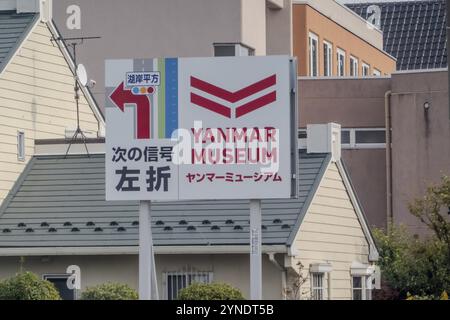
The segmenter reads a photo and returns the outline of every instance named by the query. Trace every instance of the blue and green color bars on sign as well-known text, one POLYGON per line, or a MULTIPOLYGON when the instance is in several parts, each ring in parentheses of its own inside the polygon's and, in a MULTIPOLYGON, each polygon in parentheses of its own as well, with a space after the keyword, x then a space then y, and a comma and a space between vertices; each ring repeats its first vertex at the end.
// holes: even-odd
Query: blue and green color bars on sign
POLYGON ((178 128, 178 58, 160 58, 154 60, 153 66, 155 70, 147 70, 150 71, 160 71, 160 85, 157 90, 157 94, 151 97, 152 102, 152 106, 157 106, 157 108, 152 108, 151 115, 154 129, 150 136, 153 138, 171 138, 172 133, 178 128))

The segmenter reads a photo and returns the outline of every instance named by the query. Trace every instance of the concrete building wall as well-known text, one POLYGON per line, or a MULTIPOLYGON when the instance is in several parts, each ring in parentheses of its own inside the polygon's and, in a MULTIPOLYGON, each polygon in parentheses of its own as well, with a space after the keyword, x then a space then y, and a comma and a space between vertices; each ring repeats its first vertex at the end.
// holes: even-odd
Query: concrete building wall
MULTIPOLYGON (((74 256, 26 257, 24 262, 20 264, 20 257, 0 257, 0 280, 13 276, 21 270, 33 272, 41 276, 45 274, 64 274, 69 265, 78 265, 81 269, 81 285, 83 291, 87 287, 111 281, 129 284, 133 288, 138 289, 138 257, 134 255, 107 255, 103 256, 74 256)), ((157 270, 158 288, 161 299, 165 299, 167 292, 163 274, 167 272, 181 272, 185 270, 194 270, 200 272, 213 272, 213 282, 225 282, 241 290, 247 299, 249 295, 249 255, 233 255, 157 255, 155 261, 157 270)), ((267 255, 263 255, 263 299, 281 299, 282 295, 281 282, 281 272, 268 260, 267 255)))
POLYGON ((266 55, 266 0, 241 0, 241 42, 251 47, 255 48, 255 55, 266 55))
MULTIPOLYGON (((46 24, 38 23, 7 66, 0 76, 0 203, 2 202, 34 152, 34 143, 35 139, 64 138, 66 130, 75 130, 77 125, 76 120, 76 109, 73 88, 74 84, 73 75, 63 55, 56 44, 51 42, 52 36, 46 24), (25 135, 25 160, 21 162, 18 158, 17 139, 18 131, 23 131, 25 135)), ((96 137, 99 126, 96 118, 82 93, 80 93, 80 125, 86 134, 90 132, 96 137)))
POLYGON ((53 2, 54 11, 53 19, 64 37, 101 36, 101 39, 86 41, 78 47, 78 60, 85 64, 90 78, 95 79, 98 83, 92 91, 102 109, 104 104, 104 59, 173 57, 214 56, 214 43, 242 43, 255 49, 256 55, 265 55, 268 48, 271 53, 290 53, 290 20, 285 18, 291 13, 290 0, 285 0, 286 5, 281 9, 265 9, 269 4, 264 0, 155 0, 151 1, 145 0, 59 0, 53 2), (81 29, 70 30, 66 24, 71 15, 65 12, 70 5, 77 5, 81 11, 81 29), (266 28, 270 28, 271 37, 266 34, 266 28), (274 21, 265 21, 273 17, 274 21))
MULTIPOLYGON (((369 246, 339 172, 335 163, 331 163, 321 183, 311 206, 305 216, 295 241, 295 247, 298 251, 298 255, 293 260, 301 262, 306 269, 302 272, 309 278, 302 290, 303 298, 311 297, 310 285, 309 265, 316 263, 328 263, 332 264, 331 281, 331 299, 336 300, 351 299, 351 276, 350 269, 353 262, 368 264, 369 246)), ((324 279, 325 292, 324 299, 328 299, 326 280, 324 279)))
POLYGON ((400 222, 406 224, 414 232, 420 234, 425 233, 426 227, 409 213, 408 204, 415 198, 422 197, 426 191, 426 187, 439 182, 442 175, 450 175, 450 123, 448 93, 448 80, 446 71, 431 71, 427 72, 397 73, 392 76, 391 114, 392 120, 392 162, 393 184, 393 210, 394 222, 400 222), (423 107, 427 101, 431 106, 427 113, 423 107))
POLYGON ((293 55, 292 14, 292 0, 280 0, 283 4, 283 8, 279 9, 267 7, 266 12, 266 26, 267 30, 266 43, 266 51, 267 55, 293 55))
POLYGON ((342 150, 342 157, 347 168, 352 182, 355 187, 355 191, 360 201, 368 220, 369 226, 381 228, 386 226, 387 217, 386 212, 386 149, 356 149, 354 150, 342 150))
MULTIPOLYGON (((312 78, 300 78, 298 83, 299 91, 299 117, 298 122, 300 128, 306 128, 307 124, 325 123, 334 122, 341 124, 342 128, 385 128, 384 105, 384 95, 390 88, 390 78, 353 79, 349 78, 339 80, 323 78, 316 79, 312 78)), ((379 149, 343 149, 342 157, 349 170, 349 174, 363 208, 371 226, 375 225, 381 227, 385 226, 386 222, 386 156, 384 148, 379 149)))
MULTIPOLYGON (((298 74, 302 76, 310 75, 309 56, 309 46, 308 41, 310 31, 318 36, 319 44, 318 58, 319 68, 319 75, 324 75, 323 41, 329 42, 333 45, 332 64, 332 75, 336 77, 338 68, 337 57, 337 48, 344 50, 346 54, 345 59, 345 75, 350 75, 350 55, 358 59, 358 74, 362 76, 362 66, 364 62, 370 66, 370 75, 375 68, 381 72, 381 75, 389 74, 396 70, 396 63, 395 59, 384 52, 381 46, 374 46, 369 35, 362 38, 355 34, 359 28, 367 28, 365 23, 360 19, 363 26, 343 26, 336 20, 332 20, 329 15, 323 13, 325 1, 316 1, 322 3, 321 6, 314 6, 323 11, 319 11, 309 4, 294 4, 293 9, 293 47, 294 55, 299 58, 298 74)), ((355 18, 353 13, 344 8, 341 14, 341 21, 343 16, 347 16, 350 18, 355 18)), ((378 36, 378 31, 372 30, 373 36, 378 36)), ((328 2, 337 5, 332 0, 328 2)))

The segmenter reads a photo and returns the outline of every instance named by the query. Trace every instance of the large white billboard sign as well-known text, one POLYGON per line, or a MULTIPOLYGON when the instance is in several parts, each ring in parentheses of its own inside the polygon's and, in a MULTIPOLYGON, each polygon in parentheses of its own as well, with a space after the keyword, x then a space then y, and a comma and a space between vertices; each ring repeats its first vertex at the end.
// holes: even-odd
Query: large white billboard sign
POLYGON ((201 199, 261 199, 290 198, 296 196, 296 114, 295 97, 296 81, 295 62, 287 56, 264 57, 182 58, 106 60, 106 200, 178 200, 201 199))

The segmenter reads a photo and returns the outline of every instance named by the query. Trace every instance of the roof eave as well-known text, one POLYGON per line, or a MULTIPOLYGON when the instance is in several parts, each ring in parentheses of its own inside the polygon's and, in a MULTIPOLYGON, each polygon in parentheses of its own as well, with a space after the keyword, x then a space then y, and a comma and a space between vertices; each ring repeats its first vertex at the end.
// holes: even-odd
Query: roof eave
POLYGON ((360 201, 356 194, 354 186, 349 178, 348 171, 344 163, 340 160, 335 163, 342 177, 343 182, 346 187, 348 193, 351 201, 354 207, 359 221, 366 239, 369 245, 369 253, 368 257, 369 261, 374 262, 379 261, 379 252, 377 247, 367 219, 365 215, 360 201))
MULTIPOLYGON (((74 256, 85 255, 135 255, 139 253, 139 246, 97 246, 95 247, 8 247, 0 248, 0 257, 13 256, 63 256, 70 255, 74 256)), ((154 249, 155 254, 163 255, 176 254, 249 254, 250 250, 250 245, 203 245, 201 246, 155 246, 154 249)), ((262 253, 279 253, 288 254, 288 247, 285 245, 262 245, 262 253)))
POLYGON ((10 63, 17 53, 22 46, 25 41, 29 36, 32 32, 32 31, 39 22, 40 20, 40 16, 39 14, 35 14, 34 18, 26 28, 20 37, 17 42, 0 64, 0 76, 6 68, 10 63))

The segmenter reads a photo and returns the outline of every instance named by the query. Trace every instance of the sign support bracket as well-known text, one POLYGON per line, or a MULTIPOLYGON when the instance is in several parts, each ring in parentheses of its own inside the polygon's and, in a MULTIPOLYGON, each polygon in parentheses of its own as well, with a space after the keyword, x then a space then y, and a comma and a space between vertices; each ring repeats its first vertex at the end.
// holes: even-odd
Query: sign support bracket
POLYGON ((139 210, 139 300, 157 300, 159 299, 157 287, 157 281, 155 264, 153 243, 151 227, 151 201, 140 201, 139 210))
POLYGON ((262 249, 261 251, 262 236, 261 232, 262 218, 261 202, 260 198, 255 200, 250 200, 250 300, 262 300, 262 249))

